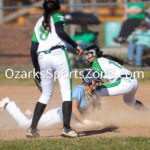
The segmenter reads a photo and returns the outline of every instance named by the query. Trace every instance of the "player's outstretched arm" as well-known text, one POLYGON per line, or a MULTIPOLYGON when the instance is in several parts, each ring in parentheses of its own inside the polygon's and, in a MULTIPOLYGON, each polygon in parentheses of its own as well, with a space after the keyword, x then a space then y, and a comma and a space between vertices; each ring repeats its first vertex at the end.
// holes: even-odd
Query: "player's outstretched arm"
POLYGON ((81 122, 79 123, 82 123, 84 125, 91 125, 92 123, 93 122, 89 120, 84 118, 82 114, 80 112, 78 108, 78 101, 77 100, 73 100, 72 103, 72 111, 77 120, 81 122))
POLYGON ((77 45, 68 35, 64 30, 64 26, 63 23, 59 22, 55 24, 55 27, 57 35, 63 40, 73 46, 76 51, 77 54, 80 55, 84 52, 83 51, 82 48, 77 45))
POLYGON ((81 122, 82 123, 84 119, 78 108, 78 101, 77 100, 73 100, 72 103, 72 112, 77 120, 81 122))

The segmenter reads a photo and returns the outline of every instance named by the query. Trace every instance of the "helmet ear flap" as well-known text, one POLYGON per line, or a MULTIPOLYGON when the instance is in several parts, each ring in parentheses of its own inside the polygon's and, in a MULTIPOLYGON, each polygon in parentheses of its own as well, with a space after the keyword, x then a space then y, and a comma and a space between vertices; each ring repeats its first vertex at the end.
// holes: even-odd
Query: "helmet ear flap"
POLYGON ((92 83, 92 79, 90 75, 89 77, 91 70, 92 69, 88 69, 84 71, 83 75, 82 80, 85 85, 90 86, 92 83))
POLYGON ((97 45, 90 46, 86 48, 85 54, 89 52, 92 52, 93 54, 96 54, 94 56, 101 57, 103 55, 103 51, 101 51, 101 49, 97 45), (92 51, 93 51, 93 52, 92 51), (95 52, 94 51, 95 51, 95 52), (93 52, 94 52, 94 53, 93 52))
POLYGON ((94 81, 103 83, 103 80, 102 82, 101 77, 98 71, 93 69, 86 69, 83 73, 83 75, 82 80, 85 85, 90 86, 92 84, 92 80, 94 80, 94 81))
POLYGON ((84 77, 82 80, 85 85, 90 86, 92 84, 92 80, 90 78, 84 77))

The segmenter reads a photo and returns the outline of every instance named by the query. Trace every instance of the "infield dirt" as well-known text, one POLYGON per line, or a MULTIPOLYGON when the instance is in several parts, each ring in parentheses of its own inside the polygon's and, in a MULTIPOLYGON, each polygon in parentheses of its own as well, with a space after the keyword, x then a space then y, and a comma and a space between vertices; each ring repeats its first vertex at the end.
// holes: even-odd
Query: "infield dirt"
MULTIPOLYGON (((72 123, 73 128, 79 132, 81 137, 90 136, 113 137, 113 136, 132 137, 150 137, 150 111, 145 112, 141 112, 137 111, 130 107, 125 104, 122 99, 122 96, 115 96, 111 97, 105 97, 101 98, 101 109, 95 112, 91 112, 85 115, 87 118, 98 121, 103 125, 95 125, 88 127, 77 127, 74 121, 72 123)), ((8 97, 15 102, 20 109, 24 112, 28 109, 33 111, 38 98, 39 98, 40 94, 36 86, 0 86, 0 99, 5 98, 3 97, 8 97)), ((0 111, 0 140, 26 139, 25 135, 26 131, 26 128, 21 129, 13 119, 8 113, 9 112, 5 111, 0 111)), ((150 87, 149 83, 140 83, 135 97, 139 100, 142 101, 147 108, 150 109, 150 93, 149 89, 150 87)), ((61 138, 60 134, 62 125, 58 124, 54 126, 50 126, 47 128, 39 128, 40 132, 41 138, 61 138)), ((61 106, 61 97, 59 87, 55 85, 54 94, 52 98, 45 111, 45 112, 50 109, 61 106)))

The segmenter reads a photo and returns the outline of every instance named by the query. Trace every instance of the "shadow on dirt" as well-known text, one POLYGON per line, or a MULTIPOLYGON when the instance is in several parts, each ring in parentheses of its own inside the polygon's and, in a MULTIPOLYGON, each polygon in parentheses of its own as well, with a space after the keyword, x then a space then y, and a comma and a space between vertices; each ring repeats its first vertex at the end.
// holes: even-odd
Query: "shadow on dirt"
POLYGON ((79 136, 81 137, 84 136, 89 136, 98 134, 102 134, 108 132, 114 132, 119 128, 115 126, 108 126, 110 127, 106 127, 102 129, 98 130, 98 129, 96 130, 92 130, 79 132, 79 136))

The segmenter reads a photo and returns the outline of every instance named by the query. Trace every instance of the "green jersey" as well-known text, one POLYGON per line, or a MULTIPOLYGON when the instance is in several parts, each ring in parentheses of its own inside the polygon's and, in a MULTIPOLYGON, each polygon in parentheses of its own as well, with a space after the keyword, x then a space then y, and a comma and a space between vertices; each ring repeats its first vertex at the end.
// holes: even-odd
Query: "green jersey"
POLYGON ((131 74, 131 72, 122 66, 118 63, 106 58, 102 57, 98 58, 96 58, 93 63, 92 68, 92 69, 96 70, 100 73, 101 77, 102 78, 108 81, 112 82, 118 79, 121 75, 126 74, 126 75, 131 74))
POLYGON ((143 4, 141 3, 137 4, 133 3, 130 4, 129 5, 128 3, 127 8, 132 9, 137 9, 138 8, 142 10, 142 12, 138 14, 129 14, 128 17, 130 19, 136 18, 139 19, 145 19, 145 13, 144 12, 145 8, 143 4))
POLYGON ((44 19, 43 15, 39 20, 38 20, 34 29, 33 37, 32 38, 32 42, 40 43, 39 44, 37 52, 48 50, 52 47, 58 45, 65 45, 65 44, 62 40, 57 34, 55 28, 55 24, 58 22, 63 22, 61 23, 65 24, 65 19, 63 15, 59 13, 54 13, 50 18, 51 33, 50 31, 49 33, 45 30, 44 29, 42 25, 42 23, 44 19))

